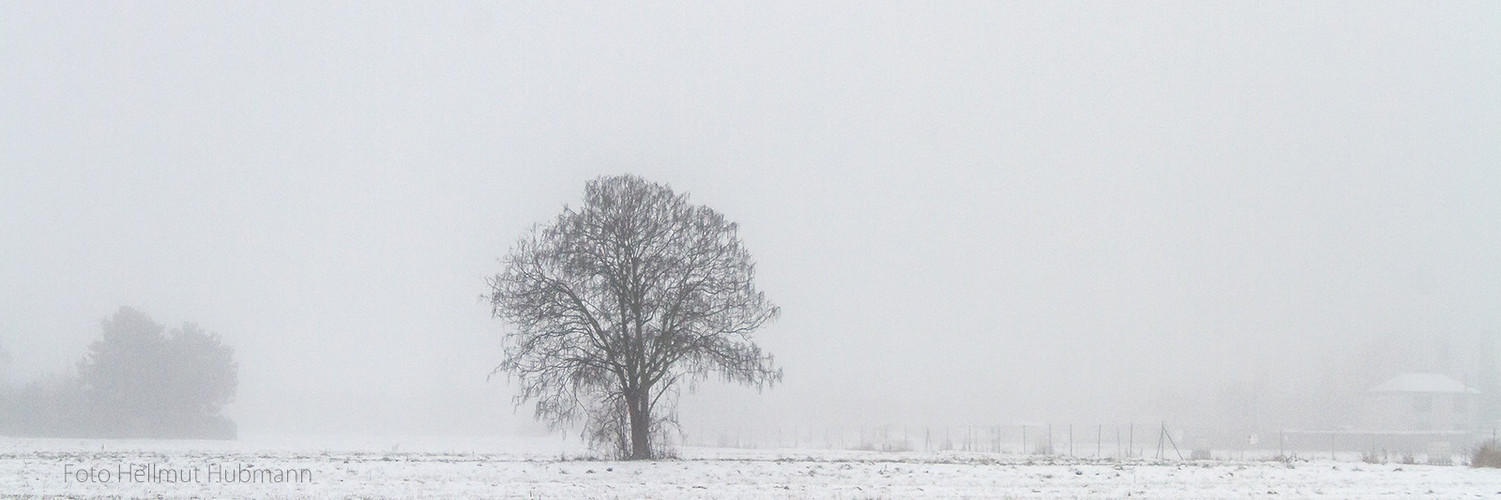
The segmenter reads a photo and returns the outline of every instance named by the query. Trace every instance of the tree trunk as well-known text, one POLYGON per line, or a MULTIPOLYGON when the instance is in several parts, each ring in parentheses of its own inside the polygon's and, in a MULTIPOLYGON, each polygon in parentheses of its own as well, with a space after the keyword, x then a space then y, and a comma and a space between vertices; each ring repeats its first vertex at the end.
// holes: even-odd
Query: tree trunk
POLYGON ((651 448, 650 431, 651 421, 646 394, 649 391, 641 391, 641 393, 632 395, 628 394, 626 399, 629 413, 631 429, 631 452, 630 459, 635 460, 649 460, 654 458, 654 454, 651 448))

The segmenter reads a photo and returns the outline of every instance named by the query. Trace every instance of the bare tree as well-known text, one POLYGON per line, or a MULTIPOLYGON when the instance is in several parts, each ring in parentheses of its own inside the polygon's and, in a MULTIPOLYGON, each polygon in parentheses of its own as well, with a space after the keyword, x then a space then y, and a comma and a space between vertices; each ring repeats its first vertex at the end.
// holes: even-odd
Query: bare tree
POLYGON ((621 458, 652 459, 668 448, 668 430, 676 428, 675 402, 681 388, 716 373, 725 380, 762 388, 781 380, 772 358, 751 341, 751 333, 780 313, 753 285, 754 265, 739 239, 736 225, 708 207, 689 204, 687 194, 675 194, 670 188, 630 175, 600 178, 587 183, 584 204, 577 210, 567 207, 551 225, 536 226, 503 259, 504 271, 488 280, 493 315, 508 323, 503 361, 493 373, 507 373, 520 383, 517 406, 535 400, 535 416, 556 427, 583 419, 585 438, 598 449, 608 449, 621 458))

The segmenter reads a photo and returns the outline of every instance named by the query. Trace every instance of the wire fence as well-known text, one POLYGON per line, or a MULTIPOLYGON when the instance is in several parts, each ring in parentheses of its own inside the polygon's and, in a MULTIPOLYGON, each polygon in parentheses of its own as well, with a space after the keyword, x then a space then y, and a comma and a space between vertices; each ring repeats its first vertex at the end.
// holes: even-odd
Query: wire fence
POLYGON ((1157 456, 1163 453, 1190 453, 1178 442, 1184 439, 1182 430, 1170 430, 1165 425, 1128 423, 1123 425, 1023 424, 983 426, 949 426, 791 427, 769 428, 701 429, 685 433, 684 445, 705 447, 769 449, 778 448, 883 451, 895 452, 912 451, 928 452, 957 451, 1009 454, 1053 455, 1083 457, 1132 457, 1157 456))
POLYGON ((873 426, 851 427, 827 426, 708 428, 685 429, 682 445, 693 447, 755 449, 808 449, 895 452, 962 452, 1080 458, 1184 460, 1199 459, 1230 459, 1253 460, 1326 457, 1341 460, 1448 463, 1480 442, 1496 437, 1496 429, 1480 431, 1405 431, 1383 432, 1295 430, 1230 430, 1172 425, 1165 422, 1114 424, 1020 424, 977 426, 873 426))

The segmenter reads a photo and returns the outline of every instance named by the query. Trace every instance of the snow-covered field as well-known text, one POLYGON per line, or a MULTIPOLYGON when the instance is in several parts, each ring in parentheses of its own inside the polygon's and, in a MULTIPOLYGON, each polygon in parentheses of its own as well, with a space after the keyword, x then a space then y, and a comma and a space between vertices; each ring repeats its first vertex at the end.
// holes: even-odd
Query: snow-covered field
POLYGON ((682 460, 650 462, 591 461, 571 458, 579 449, 554 440, 448 439, 348 439, 262 438, 228 442, 29 439, 0 438, 0 493, 6 496, 125 497, 286 497, 535 498, 916 498, 1253 498, 1487 498, 1501 496, 1501 470, 1456 466, 1382 465, 1324 460, 1284 462, 1236 461, 1173 461, 1057 459, 977 453, 899 453, 815 450, 747 450, 684 448, 682 460))

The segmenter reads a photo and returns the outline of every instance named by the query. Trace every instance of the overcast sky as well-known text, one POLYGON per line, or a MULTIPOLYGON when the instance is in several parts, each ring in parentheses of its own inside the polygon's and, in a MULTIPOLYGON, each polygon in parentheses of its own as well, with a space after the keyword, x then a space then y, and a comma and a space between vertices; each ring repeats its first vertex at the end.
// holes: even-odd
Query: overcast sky
POLYGON ((241 367, 240 395, 230 410, 243 432, 503 433, 528 431, 529 411, 512 414, 505 379, 485 380, 500 355, 501 324, 479 298, 513 240, 581 198, 586 180, 632 172, 688 193, 739 223, 765 293, 783 308, 783 318, 757 335, 786 371, 785 383, 767 392, 711 386, 683 401, 687 427, 739 422, 963 424, 1152 417, 1153 402, 1214 390, 1233 380, 1264 380, 1288 390, 1311 385, 1339 353, 1382 337, 1495 336, 1501 330, 1501 4, 1493 2, 1194 3, 919 2, 483 3, 0 2, 0 343, 16 360, 12 382, 70 370, 116 307, 132 305, 168 326, 195 320, 234 347, 241 367))

